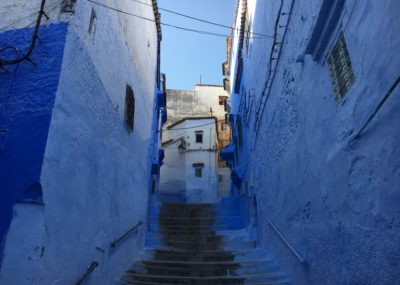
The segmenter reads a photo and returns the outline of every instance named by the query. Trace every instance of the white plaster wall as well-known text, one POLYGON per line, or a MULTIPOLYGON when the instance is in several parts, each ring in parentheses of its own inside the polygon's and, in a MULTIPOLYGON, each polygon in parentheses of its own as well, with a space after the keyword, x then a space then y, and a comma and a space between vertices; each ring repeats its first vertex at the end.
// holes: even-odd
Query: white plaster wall
POLYGON ((185 175, 185 164, 186 162, 185 155, 181 155, 178 150, 179 145, 182 143, 179 139, 177 142, 167 145, 163 147, 165 155, 164 162, 160 170, 160 180, 159 189, 161 193, 179 193, 183 194, 186 190, 185 175))
POLYGON ((225 117, 224 105, 219 105, 219 96, 225 96, 229 98, 228 92, 224 91, 223 87, 217 86, 195 85, 193 90, 175 90, 171 89, 167 90, 167 102, 168 120, 166 124, 166 127, 181 119, 188 117, 215 116, 219 120, 223 120, 225 117), (210 107, 212 109, 211 113, 210 107))
MULTIPOLYGON (((150 171, 149 167, 156 68, 156 28, 154 23, 137 19, 95 6, 97 18, 96 32, 94 36, 87 33, 92 6, 88 1, 77 1, 75 15, 71 17, 61 74, 52 117, 41 177, 45 206, 41 216, 36 214, 37 210, 23 205, 12 223, 8 238, 0 284, 72 284, 76 282, 93 260, 101 263, 85 284, 117 284, 121 275, 139 255, 144 243, 145 226, 129 237, 115 250, 110 249, 110 243, 128 230, 140 220, 146 221, 150 171), (132 134, 125 131, 123 119, 126 83, 131 86, 135 94, 135 125, 132 134), (28 252, 24 252, 27 247, 43 249, 43 254, 31 260, 28 252), (7 268, 18 269, 18 274, 13 274, 7 268), (21 245, 12 250, 18 241, 21 245), (24 226, 35 224, 35 228, 24 226)), ((152 8, 131 1, 119 2, 107 1, 109 5, 154 19, 152 8)))
POLYGON ((212 149, 216 149, 217 145, 215 118, 211 118, 209 119, 190 119, 183 122, 168 129, 164 130, 163 140, 166 141, 170 139, 175 140, 182 137, 186 140, 186 150, 212 149), (203 143, 196 143, 196 131, 203 131, 203 143))
POLYGON ((219 105, 219 98, 220 96, 224 96, 229 97, 228 93, 220 86, 195 85, 194 90, 195 96, 198 96, 200 102, 205 106, 212 108, 213 112, 213 116, 217 117, 219 119, 224 119, 226 111, 225 113, 224 105, 219 105))
MULTIPOLYGON (((38 14, 40 7, 41 1, 12 0, 4 0, 0 2, 0 33, 8 30, 19 29, 27 27, 31 27, 35 25, 38 14)), ((49 18, 51 19, 47 20, 43 15, 42 20, 42 24, 45 24, 58 21, 61 17, 60 12, 61 0, 46 0, 45 11, 49 18)))
POLYGON ((165 130, 164 140, 172 139, 173 140, 183 139, 186 143, 186 150, 180 153, 177 147, 181 144, 181 140, 169 144, 164 147, 165 153, 164 164, 161 168, 160 181, 160 191, 174 193, 178 191, 185 194, 188 202, 197 203, 211 202, 216 201, 217 195, 217 183, 216 154, 215 150, 217 145, 215 123, 215 118, 209 119, 186 120, 170 129, 165 130), (202 177, 196 177, 193 163, 204 163, 202 177), (196 143, 195 138, 195 131, 203 131, 203 143, 196 143))
MULTIPOLYGON (((310 37, 315 19, 322 1, 314 1, 307 3, 296 0, 272 90, 263 115, 258 136, 253 132, 254 115, 250 117, 249 128, 244 128, 246 147, 240 151, 240 159, 249 165, 244 180, 249 182, 257 197, 263 244, 285 265, 295 284, 393 284, 399 279, 398 258, 400 251, 399 180, 399 163, 395 157, 399 157, 399 131, 398 124, 399 90, 394 92, 359 139, 350 144, 350 139, 360 128, 398 76, 400 39, 397 35, 400 25, 398 18, 400 6, 398 1, 347 1, 336 31, 329 43, 326 52, 332 47, 340 30, 344 31, 356 81, 341 102, 335 101, 329 76, 327 64, 315 62, 306 54, 303 63, 295 61, 303 53, 310 37), (308 259, 309 267, 304 269, 274 233, 262 217, 269 217, 300 253, 308 259)), ((271 40, 254 40, 250 56, 244 58, 243 87, 253 89, 258 102, 265 81, 271 40)), ((253 31, 271 35, 280 1, 258 1, 254 16, 253 31)), ((239 108, 239 98, 233 102, 235 113, 239 108)), ((286 1, 283 11, 287 12, 290 1, 286 1)))
POLYGON ((217 173, 216 162, 216 153, 212 151, 197 151, 193 152, 189 152, 185 153, 186 164, 185 165, 186 194, 187 201, 191 203, 215 203, 217 200, 217 178, 216 171, 217 173), (193 166, 194 163, 202 163, 205 165, 202 169, 202 177, 195 177, 195 169, 193 166))

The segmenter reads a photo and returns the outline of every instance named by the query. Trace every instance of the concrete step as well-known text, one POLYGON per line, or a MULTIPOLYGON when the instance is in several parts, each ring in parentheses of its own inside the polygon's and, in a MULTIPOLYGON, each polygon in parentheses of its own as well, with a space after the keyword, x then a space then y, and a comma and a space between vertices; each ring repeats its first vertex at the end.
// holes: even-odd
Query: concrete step
POLYGON ((248 260, 268 260, 267 254, 265 252, 258 250, 236 250, 228 251, 224 249, 217 250, 213 250, 193 251, 173 249, 163 248, 159 248, 152 250, 148 250, 144 253, 143 258, 145 260, 153 259, 159 261, 168 261, 172 259, 177 262, 245 262, 248 260))
POLYGON ((273 265, 270 261, 253 260, 243 263, 233 262, 209 263, 211 262, 181 263, 176 263, 173 261, 159 263, 161 262, 146 261, 135 263, 128 272, 156 275, 189 276, 197 277, 214 276, 233 276, 252 275, 268 273, 273 274, 279 272, 278 267, 273 265))
POLYGON ((149 226, 149 230, 152 231, 199 231, 197 232, 210 230, 219 231, 229 230, 240 229, 244 228, 244 225, 242 223, 234 224, 231 225, 226 223, 223 225, 191 225, 192 226, 184 225, 168 225, 150 224, 149 226))
POLYGON ((202 284, 206 285, 215 284, 227 284, 231 285, 242 284, 250 284, 266 282, 280 282, 285 281, 284 277, 279 273, 267 273, 251 275, 235 276, 204 276, 200 277, 190 276, 183 276, 161 275, 152 275, 139 273, 127 272, 122 279, 123 284, 133 284, 129 282, 152 282, 156 284, 202 284))
POLYGON ((215 217, 204 217, 200 218, 180 217, 182 216, 176 217, 163 217, 151 216, 149 222, 150 226, 169 225, 174 225, 178 224, 181 225, 192 225, 213 226, 211 227, 219 226, 221 227, 233 221, 236 223, 246 223, 249 219, 247 215, 233 215, 235 216, 215 217))
POLYGON ((231 250, 239 248, 242 249, 255 249, 257 245, 256 240, 244 240, 222 241, 224 240, 219 241, 215 241, 203 242, 199 243, 194 241, 190 242, 191 241, 179 241, 169 240, 165 241, 156 239, 151 239, 148 235, 146 238, 146 246, 157 247, 168 247, 172 248, 189 250, 193 251, 206 250, 215 250, 220 249, 231 250))

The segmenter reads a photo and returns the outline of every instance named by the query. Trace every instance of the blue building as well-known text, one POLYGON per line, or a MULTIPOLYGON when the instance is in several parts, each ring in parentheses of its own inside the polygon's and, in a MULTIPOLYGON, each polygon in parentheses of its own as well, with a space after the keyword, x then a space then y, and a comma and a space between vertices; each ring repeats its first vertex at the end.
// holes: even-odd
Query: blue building
POLYGON ((116 248, 111 247, 118 238, 134 226, 146 223, 150 193, 157 185, 162 156, 160 149, 160 130, 166 118, 165 103, 165 77, 160 72, 160 53, 161 31, 156 0, 146 1, 147 5, 129 1, 107 5, 86 1, 18 1, 0 3, 0 120, 0 284, 49 284, 55 280, 64 284, 74 284, 90 264, 97 264, 99 268, 90 280, 96 284, 111 284, 122 273, 144 243, 144 228, 116 248), (129 11, 154 20, 149 22, 117 11, 129 11))
POLYGON ((400 276, 399 264, 400 244, 400 175, 399 168, 400 146, 399 112, 400 96, 399 92, 400 39, 398 35, 400 6, 398 1, 317 0, 313 1, 266 1, 238 0, 232 40, 228 40, 228 58, 224 66, 224 87, 231 90, 230 119, 234 139, 223 152, 232 169, 233 192, 253 197, 258 219, 258 234, 262 246, 268 249, 287 270, 295 284, 396 284, 400 276))

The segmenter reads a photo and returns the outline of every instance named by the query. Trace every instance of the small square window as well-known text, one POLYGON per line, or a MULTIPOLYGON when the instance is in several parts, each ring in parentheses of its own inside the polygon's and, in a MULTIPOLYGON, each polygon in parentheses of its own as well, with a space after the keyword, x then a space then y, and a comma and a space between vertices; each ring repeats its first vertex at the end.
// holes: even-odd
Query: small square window
POLYGON ((226 101, 226 98, 228 97, 224 96, 219 96, 219 105, 224 106, 226 101))
POLYGON ((345 40, 343 32, 341 34, 337 42, 328 56, 327 60, 334 93, 336 99, 340 99, 344 97, 347 92, 351 87, 355 80, 350 59, 345 40))
POLYGON ((195 168, 195 176, 198 177, 202 177, 202 168, 195 168))
POLYGON ((193 165, 195 172, 195 177, 202 177, 202 170, 204 166, 204 163, 193 163, 193 165))
POLYGON ((203 131, 197 131, 195 132, 196 138, 196 143, 203 143, 203 131))

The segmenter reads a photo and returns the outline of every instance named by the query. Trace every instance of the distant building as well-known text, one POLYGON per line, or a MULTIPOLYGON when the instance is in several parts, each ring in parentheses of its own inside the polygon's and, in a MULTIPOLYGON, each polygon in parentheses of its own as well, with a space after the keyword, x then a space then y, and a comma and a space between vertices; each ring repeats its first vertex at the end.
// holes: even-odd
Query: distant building
POLYGON ((94 261, 99 265, 88 281, 92 284, 113 284, 138 254, 144 239, 145 228, 139 228, 138 234, 124 241, 116 251, 111 248, 111 243, 141 221, 145 224, 147 219, 149 195, 157 186, 160 162, 160 129, 166 118, 164 86, 159 64, 161 33, 157 1, 144 0, 149 6, 134 2, 99 1, 100 5, 86 1, 13 0, 0 2, 0 264, 0 284, 75 284, 94 261), (117 11, 132 11, 153 21, 146 21, 117 11))
POLYGON ((171 125, 164 130, 164 139, 169 138, 162 144, 165 154, 164 163, 161 169, 160 186, 160 191, 163 192, 185 194, 189 202, 212 202, 217 200, 217 161, 216 152, 218 145, 216 126, 216 117, 189 117, 180 120, 171 125))
POLYGON ((400 51, 400 2, 396 0, 379 1, 335 0, 318 0, 308 1, 278 0, 274 1, 238 0, 232 40, 227 42, 228 59, 224 64, 225 88, 231 92, 230 107, 231 111, 232 143, 221 153, 230 164, 235 194, 251 197, 258 215, 257 220, 261 243, 289 271, 292 284, 394 284, 399 282, 400 274, 398 258, 400 251, 400 127, 400 80, 399 75, 400 51), (276 227, 287 240, 283 241, 275 232, 276 227))
MULTIPOLYGON (((215 117, 215 127, 217 134, 218 146, 213 150, 216 156, 218 184, 218 192, 222 195, 229 191, 230 175, 230 171, 226 166, 226 162, 219 157, 220 150, 226 146, 230 141, 230 126, 227 120, 227 103, 229 100, 229 95, 221 85, 201 84, 196 84, 193 90, 179 90, 167 89, 166 93, 167 99, 167 106, 168 116, 165 128, 175 124, 175 123, 184 119, 208 117, 215 117)), ((169 137, 169 132, 164 132, 163 139, 164 143, 169 137)), ((166 153, 164 161, 168 161, 168 156, 166 153)))

